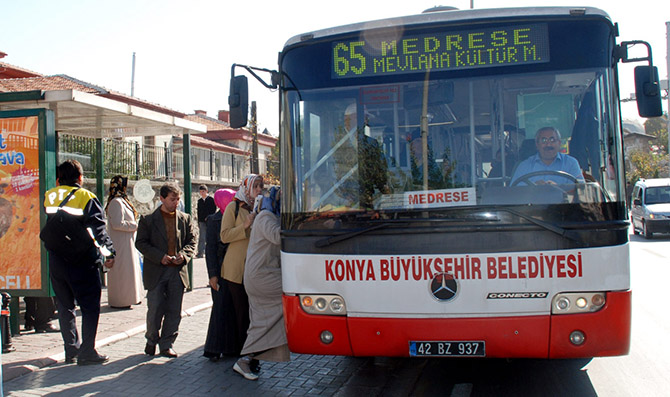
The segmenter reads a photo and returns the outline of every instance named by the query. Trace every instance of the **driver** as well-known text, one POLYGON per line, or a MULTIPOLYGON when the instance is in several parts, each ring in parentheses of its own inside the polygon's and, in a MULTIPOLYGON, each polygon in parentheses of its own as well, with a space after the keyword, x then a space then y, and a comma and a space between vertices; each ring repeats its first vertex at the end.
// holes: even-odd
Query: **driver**
POLYGON ((535 172, 545 172, 547 173, 528 178, 534 184, 562 184, 574 182, 571 179, 556 174, 555 171, 562 171, 571 175, 580 182, 585 182, 577 160, 571 156, 558 152, 561 145, 561 137, 559 131, 553 127, 541 127, 536 134, 535 141, 537 153, 523 161, 518 165, 511 180, 512 185, 518 179, 528 174, 535 172))

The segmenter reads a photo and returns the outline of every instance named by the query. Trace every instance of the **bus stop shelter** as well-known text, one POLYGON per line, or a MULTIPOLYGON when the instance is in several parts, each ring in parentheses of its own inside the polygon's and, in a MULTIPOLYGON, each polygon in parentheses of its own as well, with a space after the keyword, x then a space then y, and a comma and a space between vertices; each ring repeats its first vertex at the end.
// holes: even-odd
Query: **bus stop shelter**
MULTIPOLYGON (((42 90, 0 93, 0 124, 0 148, 1 176, 12 181, 4 184, 1 199, 11 207, 12 218, 37 219, 31 227, 10 225, 5 236, 0 233, 0 250, 20 245, 22 252, 32 253, 37 257, 19 261, 25 263, 15 264, 8 259, 0 261, 0 290, 8 292, 13 296, 45 296, 49 294, 47 259, 38 236, 41 226, 45 220, 41 205, 45 191, 55 185, 58 134, 68 134, 96 139, 96 196, 104 197, 104 168, 103 138, 123 138, 174 135, 183 135, 184 201, 186 208, 191 208, 190 135, 206 133, 206 126, 174 115, 174 111, 161 112, 159 106, 138 106, 132 98, 125 102, 71 89, 46 91, 42 90), (22 282, 26 277, 24 272, 31 267, 40 267, 32 269, 33 283, 22 282), (23 208, 21 215, 18 208, 23 202, 32 201, 30 208, 23 208), (17 266, 16 270, 6 269, 10 266, 17 266), (27 183, 31 189, 24 189, 27 183), (33 167, 28 172, 23 169, 33 167), (28 190, 33 197, 28 197, 28 190), (19 233, 11 228, 18 228, 19 233)), ((12 299, 12 333, 18 333, 18 299, 12 299)), ((192 264, 189 264, 189 275, 192 279, 192 264)))

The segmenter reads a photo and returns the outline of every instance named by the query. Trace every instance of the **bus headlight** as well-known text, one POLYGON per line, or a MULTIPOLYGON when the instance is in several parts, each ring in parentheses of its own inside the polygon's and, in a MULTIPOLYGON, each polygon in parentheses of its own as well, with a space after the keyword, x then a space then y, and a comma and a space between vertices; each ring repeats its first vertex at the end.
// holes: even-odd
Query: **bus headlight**
POLYGON ((330 315, 346 315, 346 307, 343 297, 336 295, 299 295, 299 299, 302 309, 309 314, 330 315))
POLYGON ((341 313, 344 309, 344 303, 342 299, 338 297, 334 297, 330 302, 330 309, 335 313, 341 313))
POLYGON ((572 314, 579 313, 596 312, 603 308, 606 302, 606 293, 602 292, 583 292, 579 293, 562 293, 555 295, 552 301, 552 305, 551 314, 572 314))

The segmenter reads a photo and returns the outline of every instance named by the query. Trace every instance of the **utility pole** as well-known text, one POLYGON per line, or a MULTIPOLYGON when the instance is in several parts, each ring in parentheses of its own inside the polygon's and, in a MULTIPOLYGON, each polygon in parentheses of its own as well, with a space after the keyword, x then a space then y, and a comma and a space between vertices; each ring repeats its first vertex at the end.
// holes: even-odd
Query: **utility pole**
POLYGON ((132 64, 131 83, 131 89, 130 96, 133 97, 134 97, 134 90, 135 70, 135 66, 136 54, 137 53, 133 52, 132 60, 132 64))
POLYGON ((257 120, 256 101, 251 101, 251 118, 252 148, 251 169, 251 173, 255 174, 259 173, 258 145, 257 126, 257 120))

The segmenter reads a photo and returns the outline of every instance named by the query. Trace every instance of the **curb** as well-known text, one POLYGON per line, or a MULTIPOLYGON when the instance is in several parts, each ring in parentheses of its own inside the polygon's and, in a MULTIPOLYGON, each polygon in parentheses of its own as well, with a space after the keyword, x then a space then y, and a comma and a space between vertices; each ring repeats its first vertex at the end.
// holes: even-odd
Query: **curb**
MULTIPOLYGON (((29 373, 35 372, 40 369, 64 361, 65 357, 65 351, 51 356, 31 360, 21 365, 15 366, 7 369, 3 369, 1 382, 6 382, 29 373)), ((146 329, 146 324, 144 324, 119 333, 100 340, 96 340, 95 347, 97 348, 112 344, 119 341, 129 338, 145 331, 146 329)), ((200 311, 211 308, 212 301, 206 303, 200 304, 184 310, 182 310, 181 317, 189 317, 200 311)))

